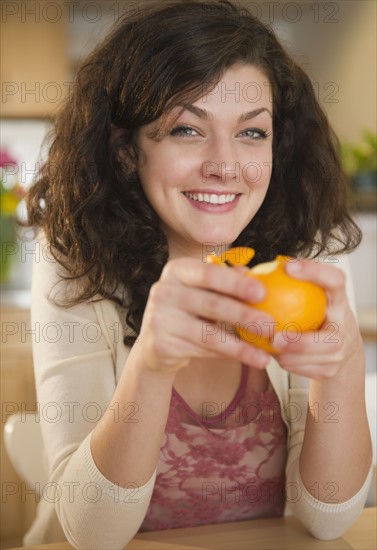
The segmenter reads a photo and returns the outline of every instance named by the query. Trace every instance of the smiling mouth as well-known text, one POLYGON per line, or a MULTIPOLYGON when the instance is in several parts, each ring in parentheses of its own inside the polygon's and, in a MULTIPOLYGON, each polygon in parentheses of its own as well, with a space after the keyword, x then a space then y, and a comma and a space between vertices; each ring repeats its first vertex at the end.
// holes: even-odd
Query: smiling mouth
POLYGON ((218 204, 220 205, 230 203, 234 201, 238 195, 236 194, 226 194, 216 195, 218 194, 194 193, 184 192, 183 194, 194 201, 207 203, 210 204, 218 204))

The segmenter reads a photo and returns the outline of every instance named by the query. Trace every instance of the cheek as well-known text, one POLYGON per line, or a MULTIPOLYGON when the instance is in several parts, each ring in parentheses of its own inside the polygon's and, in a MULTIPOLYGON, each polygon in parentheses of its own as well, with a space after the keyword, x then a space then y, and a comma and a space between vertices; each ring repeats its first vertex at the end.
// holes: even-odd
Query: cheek
POLYGON ((255 158, 251 161, 249 160, 243 164, 242 171, 242 176, 248 186, 254 189, 264 188, 269 185, 270 180, 272 171, 272 156, 265 155, 259 158, 255 158))
POLYGON ((168 188, 178 186, 192 176, 201 166, 198 155, 191 155, 169 148, 170 149, 161 148, 157 149, 145 156, 143 162, 139 163, 138 171, 143 187, 147 187, 153 184, 154 187, 158 183, 160 187, 168 188))

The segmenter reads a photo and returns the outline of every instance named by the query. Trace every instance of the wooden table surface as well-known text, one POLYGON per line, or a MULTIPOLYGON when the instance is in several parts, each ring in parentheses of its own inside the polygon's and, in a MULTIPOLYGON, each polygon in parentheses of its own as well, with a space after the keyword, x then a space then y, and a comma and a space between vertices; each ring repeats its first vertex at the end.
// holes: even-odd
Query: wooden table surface
MULTIPOLYGON (((314 538, 306 532, 305 528, 292 516, 276 519, 255 520, 197 527, 140 533, 127 545, 126 550, 256 550, 376 550, 377 546, 376 531, 377 507, 364 509, 360 517, 350 529, 340 538, 330 541, 321 541, 314 538)), ((38 549, 69 550, 73 547, 66 542, 22 548, 17 550, 38 549)))

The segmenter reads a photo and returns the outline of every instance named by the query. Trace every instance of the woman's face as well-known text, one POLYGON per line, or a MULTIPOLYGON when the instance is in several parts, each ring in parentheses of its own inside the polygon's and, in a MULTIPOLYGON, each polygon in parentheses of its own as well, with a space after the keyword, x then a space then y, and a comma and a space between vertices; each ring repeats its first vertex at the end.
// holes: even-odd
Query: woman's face
MULTIPOLYGON (((154 140, 150 135, 157 123, 152 123, 141 128, 138 133, 137 142, 140 149, 138 171, 141 183, 148 200, 161 219, 162 228, 169 242, 170 258, 186 255, 202 257, 203 246, 228 246, 234 241, 258 211, 265 197, 269 184, 272 167, 272 106, 269 81, 260 70, 251 65, 236 64, 225 72, 222 78, 214 89, 186 108, 160 141, 154 140)), ((178 107, 172 112, 172 118, 182 110, 178 107)))

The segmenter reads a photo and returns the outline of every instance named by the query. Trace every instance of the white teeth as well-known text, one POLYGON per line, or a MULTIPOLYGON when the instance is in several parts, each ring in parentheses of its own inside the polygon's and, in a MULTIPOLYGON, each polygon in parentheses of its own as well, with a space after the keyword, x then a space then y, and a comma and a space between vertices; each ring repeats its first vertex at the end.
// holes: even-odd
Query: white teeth
POLYGON ((236 198, 235 194, 220 195, 212 194, 204 194, 200 193, 196 194, 192 194, 187 192, 184 194, 193 200, 200 202, 204 202, 214 204, 223 204, 231 202, 236 198))

